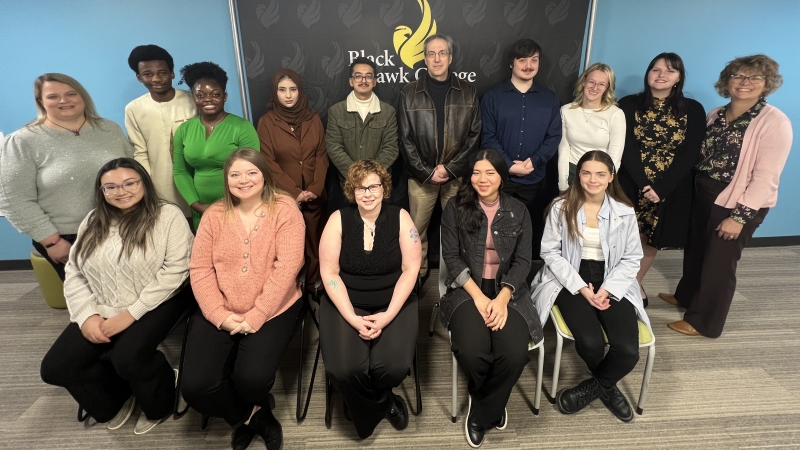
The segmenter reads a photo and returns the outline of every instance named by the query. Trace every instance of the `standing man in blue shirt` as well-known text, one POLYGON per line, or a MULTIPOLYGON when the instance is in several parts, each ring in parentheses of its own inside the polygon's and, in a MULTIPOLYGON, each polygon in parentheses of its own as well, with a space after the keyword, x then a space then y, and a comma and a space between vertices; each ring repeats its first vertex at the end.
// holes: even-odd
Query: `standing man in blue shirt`
MULTIPOLYGON (((538 43, 530 39, 521 39, 512 46, 509 56, 509 64, 512 71, 511 79, 486 92, 481 102, 482 124, 482 148, 492 148, 502 152, 509 167, 510 178, 503 191, 523 202, 527 206, 534 224, 534 244, 541 235, 542 214, 536 212, 535 206, 541 202, 547 163, 557 152, 562 133, 559 99, 554 92, 534 82, 534 78, 538 72, 542 50, 538 43)), ((538 245, 534 245, 534 259, 538 259, 538 245)))

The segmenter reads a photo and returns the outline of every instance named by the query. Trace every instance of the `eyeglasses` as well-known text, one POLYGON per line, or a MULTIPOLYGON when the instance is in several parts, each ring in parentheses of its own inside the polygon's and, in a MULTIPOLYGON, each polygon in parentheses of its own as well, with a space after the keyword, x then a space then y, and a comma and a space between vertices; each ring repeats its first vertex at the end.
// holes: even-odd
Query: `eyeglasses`
POLYGON ((593 80, 586 81, 586 86, 591 87, 605 88, 609 85, 608 84, 603 82, 597 82, 593 80))
POLYGON ((448 56, 451 52, 444 50, 437 52, 432 51, 428 52, 425 54, 426 58, 433 59, 438 55, 440 58, 444 58, 448 56))
POLYGON ((121 185, 114 185, 110 184, 101 186, 101 188, 105 196, 112 196, 117 194, 120 188, 125 191, 129 193, 133 193, 137 191, 141 182, 141 179, 137 179, 139 180, 125 182, 121 185))
POLYGON ((364 75, 360 74, 356 74, 351 77, 354 81, 359 82, 363 80, 365 80, 369 82, 373 81, 376 77, 372 74, 368 74, 364 75))
POLYGON ((765 81, 766 76, 760 75, 746 76, 738 74, 730 75, 730 79, 740 84, 744 84, 745 80, 749 80, 753 84, 759 84, 765 81))
POLYGON ((365 195, 368 190, 371 193, 379 193, 382 188, 382 184, 372 184, 374 185, 366 186, 361 186, 355 187, 354 191, 358 195, 365 195))

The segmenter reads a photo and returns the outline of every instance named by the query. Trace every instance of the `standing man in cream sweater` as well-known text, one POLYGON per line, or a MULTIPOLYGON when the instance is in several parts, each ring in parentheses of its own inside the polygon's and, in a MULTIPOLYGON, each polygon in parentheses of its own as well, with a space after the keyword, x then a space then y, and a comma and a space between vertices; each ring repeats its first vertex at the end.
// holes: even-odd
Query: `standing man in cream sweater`
POLYGON ((175 89, 171 84, 175 76, 173 57, 164 49, 155 45, 142 45, 133 49, 128 59, 129 66, 136 74, 136 78, 148 89, 148 93, 130 102, 125 109, 125 124, 129 139, 134 148, 134 159, 143 165, 151 176, 159 196, 179 206, 186 217, 191 217, 190 209, 176 188, 173 177, 172 156, 172 138, 175 131, 180 124, 194 117, 197 113, 191 93, 187 91, 175 89))

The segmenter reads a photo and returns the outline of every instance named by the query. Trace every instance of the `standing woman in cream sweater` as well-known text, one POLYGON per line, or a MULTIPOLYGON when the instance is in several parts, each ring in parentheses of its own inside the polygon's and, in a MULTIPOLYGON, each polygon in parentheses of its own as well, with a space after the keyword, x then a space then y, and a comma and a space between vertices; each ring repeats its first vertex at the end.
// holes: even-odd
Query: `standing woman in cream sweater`
POLYGON ((602 150, 610 155, 617 171, 619 169, 625 142, 626 123, 624 113, 615 103, 615 77, 611 67, 602 63, 594 63, 579 78, 576 84, 574 101, 561 107, 562 124, 562 138, 558 148, 559 191, 563 193, 572 183, 577 162, 587 151, 602 150))
POLYGON ((123 427, 138 401, 143 412, 134 429, 135 434, 145 434, 171 414, 175 395, 175 373, 158 347, 182 313, 192 302, 191 291, 186 283, 189 273, 189 261, 193 237, 181 210, 177 206, 160 201, 147 171, 131 158, 118 158, 100 168, 94 190, 94 200, 98 206, 82 222, 66 268, 64 292, 72 321, 53 345, 42 361, 41 376, 46 383, 65 387, 87 413, 112 430, 123 427))

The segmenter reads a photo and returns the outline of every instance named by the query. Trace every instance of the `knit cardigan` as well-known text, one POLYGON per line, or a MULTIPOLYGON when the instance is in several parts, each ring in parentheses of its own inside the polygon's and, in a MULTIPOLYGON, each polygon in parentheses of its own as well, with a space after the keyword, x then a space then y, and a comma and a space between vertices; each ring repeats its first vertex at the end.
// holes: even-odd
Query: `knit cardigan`
POLYGON ((205 318, 218 328, 231 313, 242 315, 247 323, 257 331, 266 322, 284 312, 300 298, 301 293, 297 276, 304 263, 304 247, 305 227, 302 215, 294 201, 286 195, 279 195, 273 210, 263 206, 265 216, 258 219, 253 229, 247 232, 237 212, 226 214, 222 201, 215 203, 204 212, 195 239, 190 266, 191 281, 194 294, 205 318))
MULTIPOLYGON (((112 226, 106 239, 84 260, 79 261, 73 245, 65 271, 64 293, 71 320, 81 326, 87 318, 95 314, 107 319, 127 311, 137 320, 178 293, 189 275, 189 262, 193 237, 187 222, 180 208, 171 204, 163 204, 156 222, 151 232, 146 251, 134 250, 130 257, 123 254, 120 259, 123 241, 116 226, 112 226)), ((93 211, 81 222, 78 234, 80 240, 93 211)))
MULTIPOLYGON (((777 108, 767 104, 750 124, 745 131, 737 167, 732 180, 716 199, 715 204, 730 209, 736 208, 737 202, 755 210, 776 206, 777 201, 777 192, 780 176, 791 148, 793 134, 791 123, 787 116, 777 108)), ((715 108, 707 114, 707 125, 711 125, 717 118, 719 108, 715 108)))

